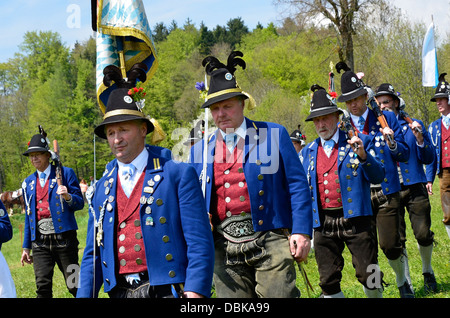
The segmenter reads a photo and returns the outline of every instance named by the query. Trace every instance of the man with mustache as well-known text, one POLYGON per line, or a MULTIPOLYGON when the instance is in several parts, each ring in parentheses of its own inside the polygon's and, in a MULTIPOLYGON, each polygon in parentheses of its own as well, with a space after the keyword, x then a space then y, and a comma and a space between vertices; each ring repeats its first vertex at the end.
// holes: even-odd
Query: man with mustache
POLYGON ((314 93, 311 103, 311 111, 306 121, 313 121, 317 133, 320 137, 306 146, 301 153, 301 160, 308 177, 313 200, 314 240, 315 255, 320 276, 320 286, 322 290, 322 298, 343 298, 344 295, 340 288, 341 274, 344 264, 342 253, 346 245, 352 255, 352 260, 358 280, 364 287, 364 291, 369 298, 382 298, 382 288, 381 284, 382 274, 378 269, 377 262, 377 241, 372 229, 372 208, 370 202, 370 183, 380 183, 384 177, 384 171, 382 163, 377 157, 368 137, 362 134, 350 138, 350 133, 338 128, 340 120, 339 116, 342 112, 337 106, 327 92, 319 86, 312 86, 314 93), (371 284, 368 280, 375 270, 377 284, 371 284))

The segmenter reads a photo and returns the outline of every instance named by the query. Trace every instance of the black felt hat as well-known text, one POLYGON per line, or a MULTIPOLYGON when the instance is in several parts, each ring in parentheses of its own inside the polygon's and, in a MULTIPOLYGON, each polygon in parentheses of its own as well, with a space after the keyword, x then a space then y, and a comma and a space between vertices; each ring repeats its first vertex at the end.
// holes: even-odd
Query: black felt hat
POLYGON ((300 129, 301 125, 298 125, 298 128, 291 133, 290 138, 292 141, 296 141, 300 143, 304 142, 306 140, 306 136, 302 134, 301 130, 300 129))
POLYGON ((439 83, 436 89, 435 94, 431 100, 432 102, 436 102, 436 98, 445 98, 449 99, 449 104, 450 102, 450 87, 449 83, 445 80, 445 75, 446 77, 447 73, 441 73, 439 77, 439 83))
POLYGON ((147 125, 147 134, 154 130, 154 126, 150 120, 142 111, 143 105, 143 101, 135 101, 132 96, 137 79, 140 79, 144 83, 146 79, 146 64, 136 64, 131 68, 127 79, 123 79, 120 69, 113 65, 107 66, 104 70, 104 77, 103 82, 108 88, 114 82, 117 87, 110 93, 106 107, 105 113, 103 118, 103 122, 94 129, 94 133, 101 138, 107 139, 105 132, 105 126, 109 124, 135 120, 143 120, 147 125))
POLYGON ((345 70, 341 78, 341 91, 342 95, 338 97, 337 102, 345 102, 351 100, 367 93, 365 86, 361 79, 359 79, 357 75, 343 62, 336 63, 336 69, 339 74, 341 70, 345 70))
POLYGON ((23 153, 24 156, 29 156, 29 153, 38 152, 47 152, 52 153, 50 152, 49 143, 50 143, 47 137, 47 133, 46 133, 41 125, 38 126, 39 132, 40 133, 33 136, 28 144, 28 148, 26 152, 23 153))
POLYGON ((394 88, 391 84, 387 83, 383 83, 378 87, 376 92, 375 97, 378 97, 384 95, 388 95, 393 97, 397 100, 399 101, 400 100, 397 93, 395 92, 394 88))
POLYGON ((235 97, 241 96, 245 99, 250 99, 249 109, 254 108, 254 101, 252 97, 241 89, 237 83, 235 76, 236 66, 241 66, 244 70, 246 66, 245 61, 240 57, 243 57, 243 53, 239 51, 232 51, 227 60, 227 65, 224 64, 215 57, 211 56, 206 57, 202 62, 202 64, 205 68, 206 74, 210 76, 210 80, 208 92, 205 101, 201 108, 206 108, 218 102, 235 97))
POLYGON ((24 156, 29 156, 30 153, 37 152, 50 152, 48 143, 47 138, 40 134, 36 134, 32 136, 31 140, 28 144, 28 148, 26 152, 23 153, 24 156))
POLYGON ((204 127, 205 123, 204 120, 202 120, 198 122, 195 127, 191 129, 188 139, 182 144, 186 145, 190 145, 192 142, 195 143, 203 139, 204 133, 204 127))
POLYGON ((327 93, 327 91, 322 87, 316 84, 311 87, 311 89, 313 92, 313 96, 311 101, 310 114, 305 121, 312 121, 313 118, 326 115, 337 112, 342 113, 342 110, 338 108, 331 95, 327 93))

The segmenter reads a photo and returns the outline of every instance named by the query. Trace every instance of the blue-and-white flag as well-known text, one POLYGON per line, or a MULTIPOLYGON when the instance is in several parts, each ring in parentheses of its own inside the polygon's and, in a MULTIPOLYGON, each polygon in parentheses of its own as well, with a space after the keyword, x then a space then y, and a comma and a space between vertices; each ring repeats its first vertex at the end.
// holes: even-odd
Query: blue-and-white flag
POLYGON ((115 84, 110 87, 103 86, 103 69, 109 65, 114 65, 122 69, 123 74, 125 79, 126 74, 133 65, 137 63, 143 63, 147 65, 147 79, 150 79, 154 74, 158 66, 158 61, 150 27, 148 23, 147 18, 142 0, 93 0, 93 5, 96 5, 96 16, 93 17, 93 27, 97 32, 97 56, 96 79, 97 98, 100 108, 104 114, 105 108, 110 92, 115 89, 115 84))
POLYGON ((422 85, 425 87, 436 87, 438 84, 438 80, 439 72, 438 74, 437 56, 434 35, 434 23, 432 22, 428 29, 424 39, 422 51, 422 85))

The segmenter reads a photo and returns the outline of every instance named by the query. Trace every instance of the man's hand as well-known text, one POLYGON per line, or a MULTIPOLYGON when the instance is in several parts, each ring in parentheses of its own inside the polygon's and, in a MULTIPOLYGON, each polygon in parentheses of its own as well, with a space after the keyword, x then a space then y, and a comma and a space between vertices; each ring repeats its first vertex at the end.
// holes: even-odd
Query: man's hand
POLYGON ((426 187, 427 191, 429 195, 433 195, 432 186, 434 185, 430 182, 427 182, 426 187))
POLYGON ((309 236, 302 234, 292 234, 290 237, 290 248, 291 254, 298 263, 302 262, 306 260, 310 250, 311 246, 311 241, 309 237, 309 236))
POLYGON ((188 291, 183 293, 183 298, 206 298, 202 295, 194 292, 190 292, 188 291))
POLYGON ((408 124, 417 140, 417 144, 421 146, 424 142, 422 131, 422 126, 417 121, 413 121, 411 124, 408 124))
POLYGON ((61 195, 66 201, 70 201, 71 197, 71 196, 68 192, 68 190, 66 186, 62 185, 60 185, 57 190, 57 194, 61 195))
POLYGON ((354 135, 351 139, 351 140, 346 141, 353 147, 356 147, 353 145, 357 145, 358 148, 357 149, 355 152, 359 157, 362 161, 366 161, 367 157, 367 154, 364 148, 363 142, 362 141, 359 137, 355 136, 354 135))
POLYGON ((30 254, 30 249, 28 249, 24 248, 22 253, 21 260, 21 265, 24 266, 24 263, 31 264, 33 263, 33 258, 30 254))
POLYGON ((394 132, 391 128, 387 127, 383 128, 380 128, 380 131, 383 135, 384 139, 388 144, 389 148, 394 149, 396 145, 394 137, 394 132), (392 144, 388 141, 390 140, 388 136, 391 136, 391 138, 394 142, 394 144, 392 144))

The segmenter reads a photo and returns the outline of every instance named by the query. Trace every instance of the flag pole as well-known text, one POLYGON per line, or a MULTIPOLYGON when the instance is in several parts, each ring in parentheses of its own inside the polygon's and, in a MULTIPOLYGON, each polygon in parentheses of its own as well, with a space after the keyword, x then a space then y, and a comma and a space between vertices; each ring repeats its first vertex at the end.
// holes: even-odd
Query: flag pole
POLYGON ((126 70, 126 66, 124 52, 124 38, 121 36, 116 36, 117 49, 119 57, 119 66, 122 74, 122 78, 127 78, 126 70))
MULTIPOLYGON (((209 108, 205 106, 205 114, 204 112, 205 117, 204 122, 205 120, 205 131, 203 136, 204 142, 203 158, 202 179, 202 189, 203 195, 205 198, 206 194, 206 177, 207 161, 208 155, 207 157, 208 151, 208 129, 209 108)), ((205 90, 208 91, 207 76, 205 73, 205 90)))
MULTIPOLYGON (((93 226, 93 251, 92 274, 92 298, 95 298, 95 293, 96 271, 96 221, 95 210, 92 210, 93 226)), ((91 0, 91 21, 93 32, 98 32, 97 26, 98 22, 98 4, 97 0, 91 0)), ((95 168, 96 155, 95 146, 95 133, 94 136, 94 180, 96 179, 95 168)), ((91 203, 91 199, 88 199, 88 213, 92 211, 90 207, 91 203)), ((95 182, 94 185, 95 188, 95 182)), ((97 48, 97 43, 96 46, 97 48)))

